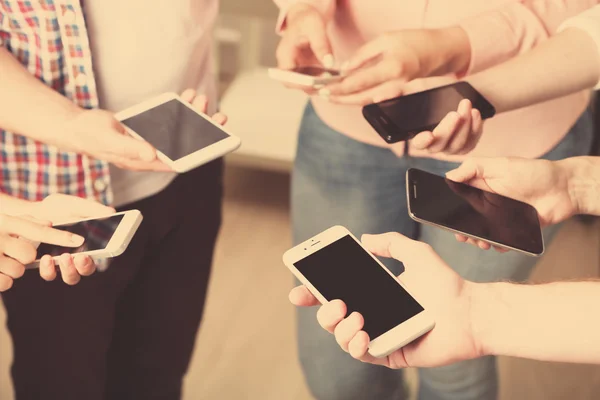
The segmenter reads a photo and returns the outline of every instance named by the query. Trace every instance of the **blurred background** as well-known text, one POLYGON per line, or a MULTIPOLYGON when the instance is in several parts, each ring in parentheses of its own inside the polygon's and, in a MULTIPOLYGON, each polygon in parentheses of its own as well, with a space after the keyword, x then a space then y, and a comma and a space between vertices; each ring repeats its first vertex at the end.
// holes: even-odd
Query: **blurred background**
MULTIPOLYGON (((311 400, 301 373, 296 354, 294 309, 286 300, 292 284, 292 276, 281 262, 281 254, 291 246, 288 200, 289 174, 294 155, 297 129, 307 99, 303 94, 288 90, 268 78, 266 68, 275 65, 274 53, 278 39, 274 32, 277 11, 271 0, 222 0, 220 23, 215 33, 216 62, 218 67, 222 109, 230 118, 228 129, 244 140, 241 149, 227 158, 226 193, 223 224, 218 244, 204 320, 185 385, 184 400, 311 400)), ((501 400, 600 399, 600 367, 545 363, 507 358, 501 358, 501 400)), ((600 276, 600 225, 596 219, 586 224, 574 219, 566 224, 536 269, 532 281, 539 282, 561 279, 596 278, 600 276)), ((9 375, 12 352, 10 339, 6 331, 4 310, 0 306, 0 400, 14 400, 9 375)), ((415 371, 408 371, 408 381, 413 393, 417 380, 415 371)))

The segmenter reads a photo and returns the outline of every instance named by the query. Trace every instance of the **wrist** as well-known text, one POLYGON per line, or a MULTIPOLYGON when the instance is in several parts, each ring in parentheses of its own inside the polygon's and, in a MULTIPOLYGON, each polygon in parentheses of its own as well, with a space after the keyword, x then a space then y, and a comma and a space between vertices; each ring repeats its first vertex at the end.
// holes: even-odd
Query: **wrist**
POLYGON ((502 283, 478 283, 466 281, 466 290, 469 301, 469 319, 472 338, 477 357, 493 355, 497 355, 495 347, 494 335, 497 330, 493 323, 500 316, 495 314, 494 310, 497 306, 497 287, 502 283))
POLYGON ((581 214, 600 215, 600 178, 600 161, 595 157, 575 157, 562 160, 555 162, 565 176, 567 181, 567 190, 573 209, 573 214, 581 214))
POLYGON ((471 48, 468 36, 464 29, 458 26, 443 28, 432 30, 432 41, 435 45, 436 50, 434 54, 429 73, 430 76, 439 75, 454 74, 460 77, 466 74, 470 64, 471 56, 471 48))

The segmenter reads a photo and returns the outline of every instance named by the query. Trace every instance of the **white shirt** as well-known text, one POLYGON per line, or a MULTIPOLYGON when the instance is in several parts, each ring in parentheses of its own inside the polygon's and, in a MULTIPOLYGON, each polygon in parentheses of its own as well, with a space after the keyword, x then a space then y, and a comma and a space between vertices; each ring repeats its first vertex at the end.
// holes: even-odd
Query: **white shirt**
MULTIPOLYGON (((101 107, 110 111, 117 112, 165 92, 181 92, 187 88, 197 89, 198 93, 207 95, 211 101, 210 115, 215 111, 216 94, 211 65, 211 36, 218 12, 218 0, 86 0, 84 5, 92 52, 95 75, 101 107)), ((153 195, 164 189, 175 177, 175 173, 125 171, 111 165, 111 177, 114 194, 114 206, 121 206, 153 195)))
MULTIPOLYGON (((566 21, 559 27, 558 32, 562 31, 568 28, 577 28, 586 32, 595 42, 598 49, 598 56, 600 59, 600 5, 593 7, 586 11, 566 21)), ((594 89, 600 90, 600 80, 594 89)))

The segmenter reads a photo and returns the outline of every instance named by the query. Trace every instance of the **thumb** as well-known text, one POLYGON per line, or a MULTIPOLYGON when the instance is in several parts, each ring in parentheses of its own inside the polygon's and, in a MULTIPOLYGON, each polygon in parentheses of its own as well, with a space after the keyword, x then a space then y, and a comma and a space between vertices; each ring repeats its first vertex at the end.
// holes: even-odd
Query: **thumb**
POLYGON ((393 258, 404 263, 409 263, 422 260, 429 247, 429 251, 433 253, 433 251, 428 245, 408 238, 398 233, 391 232, 378 235, 363 235, 361 241, 367 250, 380 257, 393 258))
POLYGON ((484 176, 483 166, 475 159, 469 159, 464 162, 457 168, 453 170, 446 173, 446 178, 453 181, 461 183, 468 182, 474 179, 479 178, 483 178, 484 176))
POLYGON ((140 160, 150 162, 156 160, 156 151, 149 143, 143 140, 135 138, 129 134, 125 126, 115 119, 112 126, 113 130, 112 134, 105 134, 102 140, 107 148, 107 152, 115 156, 129 159, 140 160))

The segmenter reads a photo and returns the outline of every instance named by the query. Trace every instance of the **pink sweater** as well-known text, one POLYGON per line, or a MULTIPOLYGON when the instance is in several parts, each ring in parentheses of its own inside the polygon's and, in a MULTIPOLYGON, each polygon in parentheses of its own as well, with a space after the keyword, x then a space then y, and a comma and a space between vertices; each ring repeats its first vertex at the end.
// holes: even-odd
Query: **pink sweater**
MULTIPOLYGON (((387 31, 406 29, 443 27, 459 24, 467 33, 472 47, 470 74, 500 63, 509 58, 527 51, 556 31, 563 21, 597 4, 596 0, 370 0, 273 0, 281 9, 278 30, 284 25, 287 8, 299 2, 312 4, 324 12, 329 20, 329 36, 336 61, 341 62, 347 59, 364 43, 387 31)), ((588 105, 590 96, 589 92, 581 92, 569 96, 515 111, 501 114, 486 122, 483 135, 478 145, 469 155, 476 156, 514 156, 531 158, 539 157, 554 147, 565 135, 588 105)), ((360 107, 333 104, 314 96, 312 101, 316 111, 323 121, 331 127, 357 140, 377 146, 388 146, 362 117, 360 107)), ((409 92, 415 92, 453 82, 457 77, 451 76, 414 80, 407 88, 409 92)), ((404 154, 404 143, 391 145, 392 150, 399 155, 404 154)), ((409 148, 411 156, 432 157, 429 153, 409 148)), ((458 161, 464 157, 437 155, 433 158, 458 161)))

